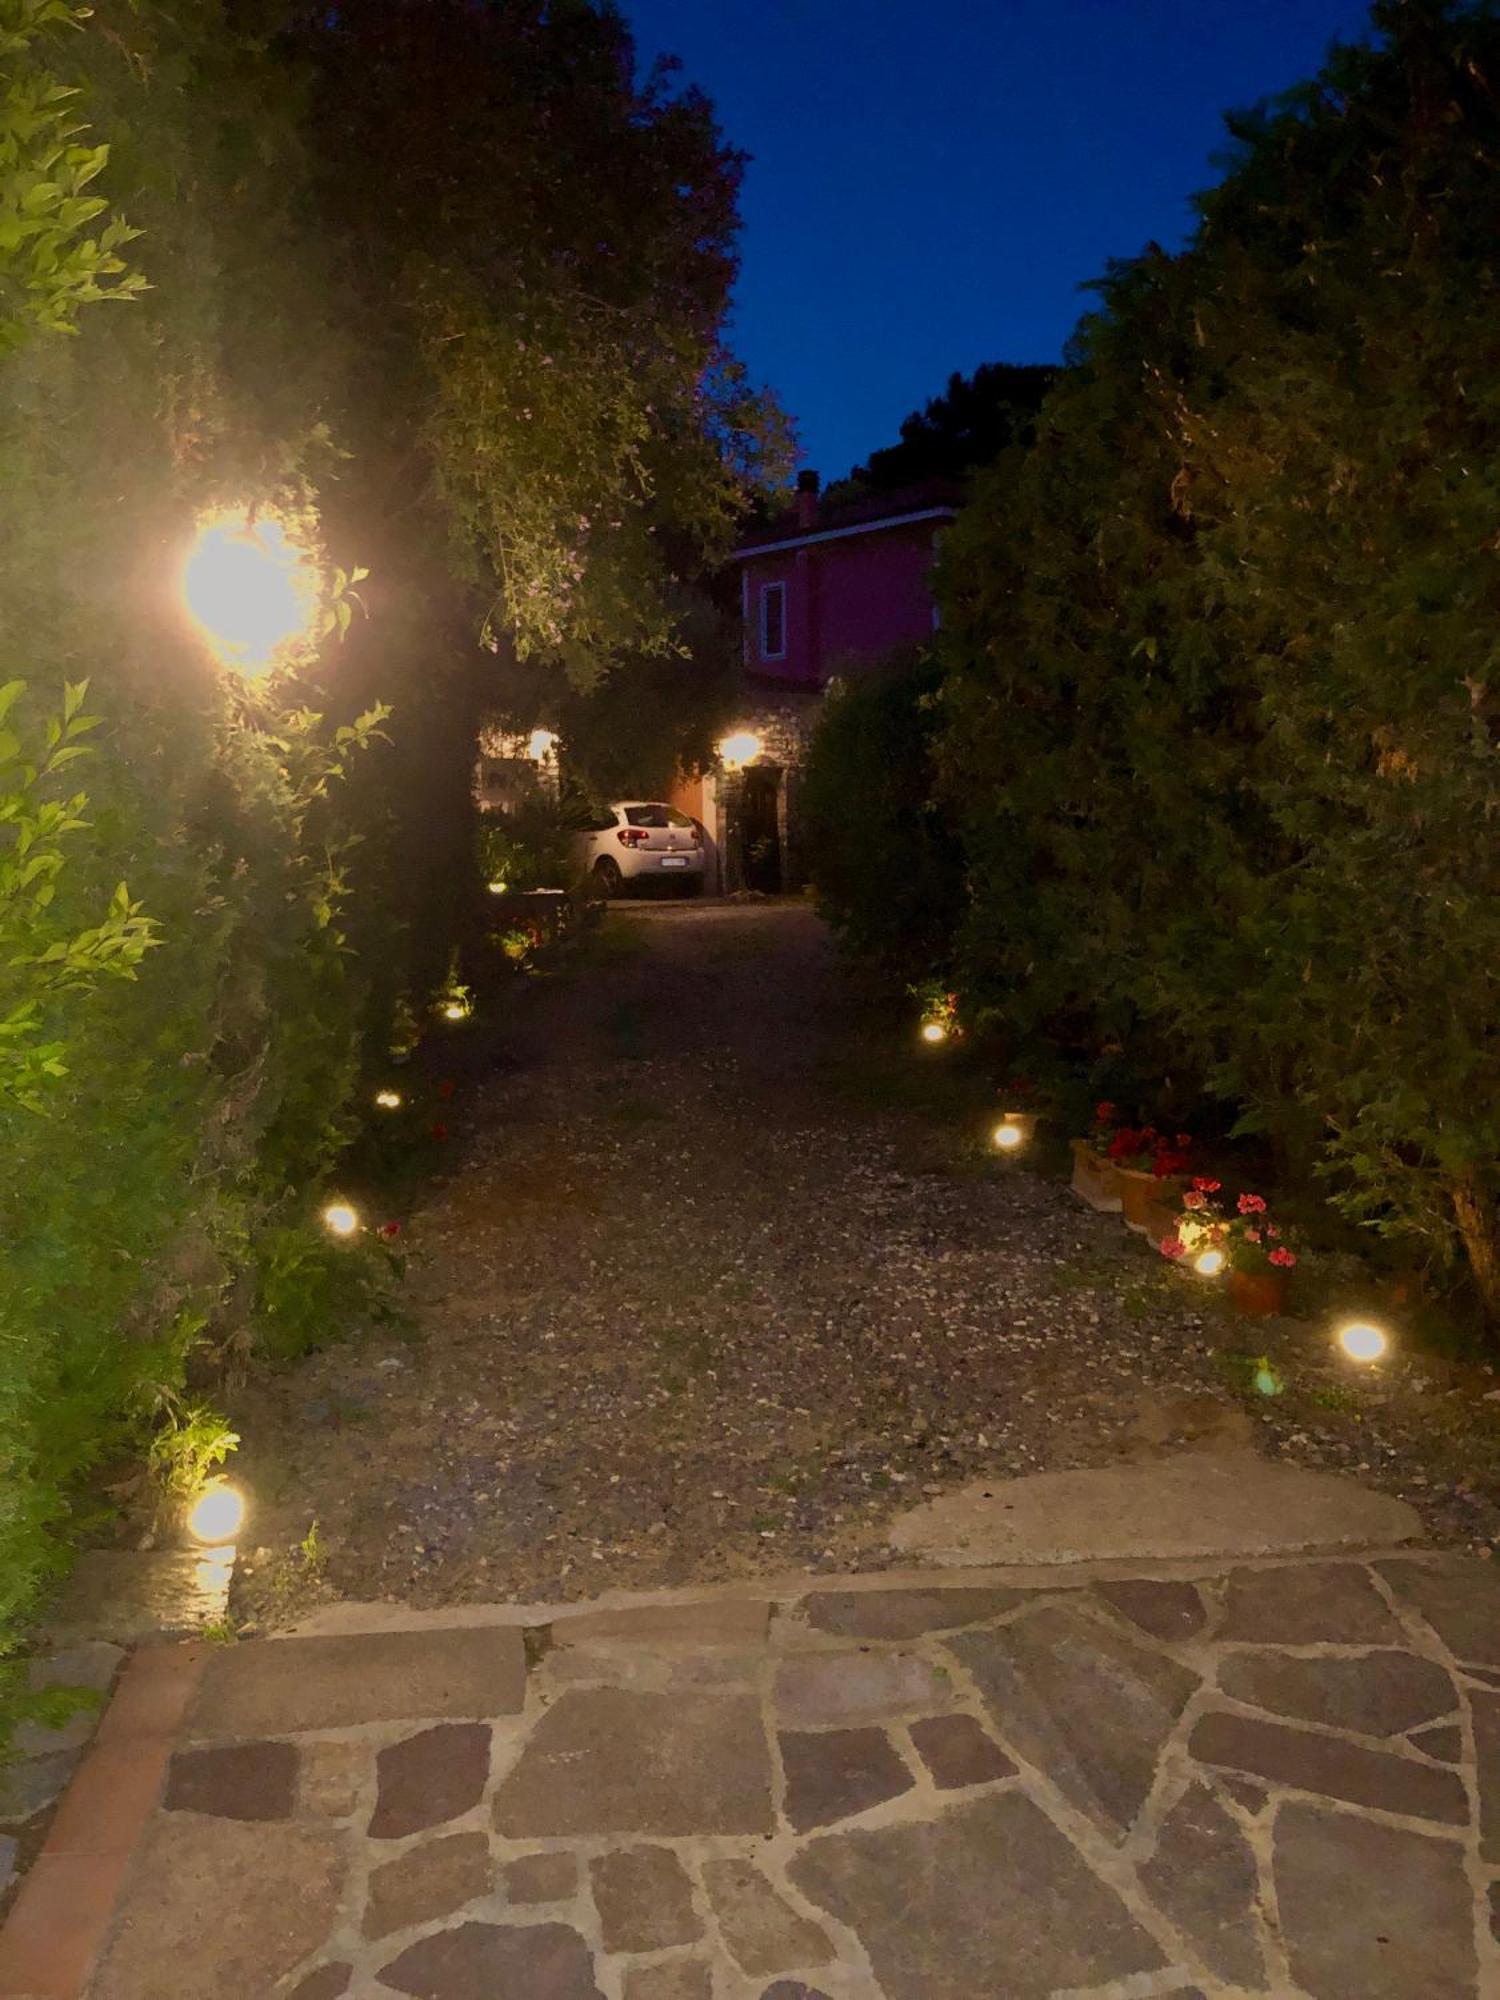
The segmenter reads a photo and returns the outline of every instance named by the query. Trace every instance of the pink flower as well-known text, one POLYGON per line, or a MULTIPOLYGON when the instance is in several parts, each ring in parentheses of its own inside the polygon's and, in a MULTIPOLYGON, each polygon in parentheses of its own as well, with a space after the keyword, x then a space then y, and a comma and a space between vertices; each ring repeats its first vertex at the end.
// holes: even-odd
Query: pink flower
POLYGON ((1293 1252, 1283 1246, 1272 1250, 1269 1254, 1269 1263, 1281 1268, 1292 1268, 1298 1260, 1293 1252))
POLYGON ((1177 1259, 1186 1254, 1186 1246, 1179 1237, 1175 1236, 1162 1239, 1158 1247, 1162 1255, 1170 1259, 1177 1259))
POLYGON ((1254 1213, 1265 1213, 1267 1204, 1263 1198, 1255 1194, 1245 1193, 1239 1197, 1237 1206, 1240 1214, 1247 1215, 1254 1213))
POLYGON ((1117 1107, 1113 1102, 1104 1101, 1095 1106, 1095 1116, 1098 1121, 1106 1123, 1112 1121, 1116 1115, 1117 1107))
POLYGON ((1217 1180, 1205 1177, 1196 1177, 1193 1181, 1192 1185, 1195 1190, 1206 1194, 1218 1192, 1222 1184, 1217 1180))
POLYGON ((1185 1193, 1182 1198, 1184 1208, 1190 1210, 1198 1210, 1207 1207, 1207 1196, 1196 1188, 1185 1193))
POLYGON ((401 1225, 396 1220, 390 1220, 380 1225, 378 1234, 383 1238, 392 1239, 400 1234, 401 1225))
POLYGON ((1272 1224, 1267 1223, 1265 1226, 1265 1234, 1273 1240, 1278 1238, 1281 1232, 1277 1226, 1272 1224))
POLYGON ((1190 1150, 1193 1144, 1192 1135, 1180 1131, 1176 1136, 1176 1144, 1179 1149, 1190 1150))
POLYGON ((1258 1245, 1262 1241, 1261 1232, 1257 1229, 1251 1229, 1247 1228, 1245 1232, 1245 1240, 1258 1245))

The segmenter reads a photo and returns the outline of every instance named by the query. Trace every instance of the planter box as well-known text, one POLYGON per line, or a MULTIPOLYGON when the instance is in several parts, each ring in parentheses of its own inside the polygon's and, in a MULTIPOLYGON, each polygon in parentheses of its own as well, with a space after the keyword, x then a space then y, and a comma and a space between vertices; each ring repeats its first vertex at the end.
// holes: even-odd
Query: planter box
POLYGON ((1116 1166, 1115 1171, 1124 1221, 1131 1229, 1158 1241, 1175 1230, 1176 1212, 1185 1183, 1180 1176, 1160 1177, 1152 1173, 1116 1166))
POLYGON ((1286 1312, 1289 1287, 1289 1274, 1281 1269, 1254 1273, 1232 1268, 1230 1275, 1230 1293, 1234 1310, 1242 1316, 1253 1317, 1278 1316, 1286 1312))
POLYGON ((1118 1213, 1122 1207, 1113 1163, 1099 1154, 1083 1138, 1071 1141, 1074 1162, 1071 1190, 1096 1210, 1118 1213))

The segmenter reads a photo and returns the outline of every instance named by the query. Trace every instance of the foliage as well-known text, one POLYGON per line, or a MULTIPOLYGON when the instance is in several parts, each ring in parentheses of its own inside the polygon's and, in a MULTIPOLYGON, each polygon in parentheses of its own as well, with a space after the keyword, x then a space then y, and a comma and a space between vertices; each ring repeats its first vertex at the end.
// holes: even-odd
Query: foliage
POLYGON ((552 796, 539 790, 508 811, 492 811, 481 816, 477 835, 480 879, 486 884, 502 881, 511 893, 568 886, 577 870, 569 847, 569 831, 565 816, 552 796))
POLYGON ((955 370, 944 391, 901 422, 899 443, 878 450, 829 491, 834 499, 849 493, 894 491, 932 478, 957 480, 990 463, 1013 446, 1030 441, 1038 410, 1060 371, 1054 366, 984 363, 968 378, 955 370))
POLYGON ((37 332, 76 333, 81 308, 92 301, 130 299, 144 288, 144 275, 130 271, 120 253, 136 234, 98 193, 86 193, 107 165, 109 146, 84 144, 86 128, 76 115, 78 93, 49 68, 50 44, 60 30, 79 29, 90 11, 64 0, 0 0, 0 228, 0 360, 37 332))
POLYGON ((901 979, 924 973, 945 955, 959 909, 962 883, 960 854, 949 809, 934 802, 933 742, 938 718, 933 698, 941 680, 936 662, 926 653, 911 653, 850 678, 829 695, 811 738, 801 800, 809 865, 822 911, 851 950, 872 957, 901 979))
POLYGON ((168 1500, 189 1503, 203 1491, 210 1478, 236 1447, 240 1440, 218 1411, 200 1402, 188 1402, 171 1395, 164 1419, 153 1432, 147 1457, 148 1468, 168 1500))
POLYGON ((1492 333, 1494 155, 1500 143, 1500 23, 1492 7, 1413 0, 1375 8, 1376 41, 1335 51, 1320 78, 1231 127, 1235 147, 1188 250, 1172 258, 1154 248, 1110 272, 1028 451, 997 462, 945 543, 942 572, 945 786, 962 815, 971 891, 960 955, 983 1000, 1017 1034, 1047 1036, 1101 1063, 1123 1046, 1146 1068, 1218 1095, 1290 1165, 1323 1174, 1334 1201, 1367 1226, 1420 1242, 1435 1265, 1462 1253, 1488 1314, 1500 1319, 1499 876, 1491 827, 1497 811, 1496 587, 1500 406, 1492 333))
POLYGON ((85 685, 64 685, 61 711, 48 716, 30 743, 17 707, 27 685, 15 678, 0 686, 0 1097, 35 1113, 43 1110, 47 1083, 66 1074, 64 1043, 42 1038, 53 1008, 64 995, 88 993, 103 977, 134 978, 143 955, 157 941, 153 924, 130 899, 124 882, 115 885, 104 920, 81 929, 58 924, 56 899, 71 837, 87 830, 85 793, 57 796, 56 775, 88 751, 80 740, 100 719, 82 713, 85 685))

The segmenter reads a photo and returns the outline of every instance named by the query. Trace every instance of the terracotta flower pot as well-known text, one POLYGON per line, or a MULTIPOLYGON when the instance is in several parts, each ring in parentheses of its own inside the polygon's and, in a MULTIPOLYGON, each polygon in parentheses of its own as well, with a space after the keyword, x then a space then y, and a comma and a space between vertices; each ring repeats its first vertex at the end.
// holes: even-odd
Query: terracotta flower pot
POLYGON ((1071 1186, 1074 1193, 1096 1210, 1117 1213, 1122 1207, 1116 1180, 1116 1170, 1114 1164, 1098 1152, 1084 1138, 1071 1141, 1074 1162, 1071 1186))
POLYGON ((1235 1267, 1230 1274, 1231 1299, 1235 1311, 1242 1316, 1253 1317, 1275 1316, 1285 1313, 1289 1286, 1289 1274, 1283 1270, 1246 1271, 1235 1267))
POLYGON ((1115 1172, 1124 1220, 1133 1231, 1159 1238, 1175 1228, 1175 1210, 1185 1184, 1180 1176, 1164 1176, 1116 1165, 1115 1172))

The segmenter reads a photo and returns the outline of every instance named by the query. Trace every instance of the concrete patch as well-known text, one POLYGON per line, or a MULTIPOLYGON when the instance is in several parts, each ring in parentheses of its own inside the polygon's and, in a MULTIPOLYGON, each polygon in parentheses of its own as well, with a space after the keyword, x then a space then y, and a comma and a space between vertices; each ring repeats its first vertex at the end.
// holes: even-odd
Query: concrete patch
POLYGON ((1095 1559, 1165 1559, 1207 1556, 1259 1556, 1325 1548, 1385 1546, 1421 1538, 1422 1526, 1415 1508, 1344 1478, 1270 1462, 1250 1452, 1189 1453, 1151 1462, 973 1483, 896 1518, 888 1538, 892 1547, 948 1568, 997 1564, 1062 1564, 1095 1559))

